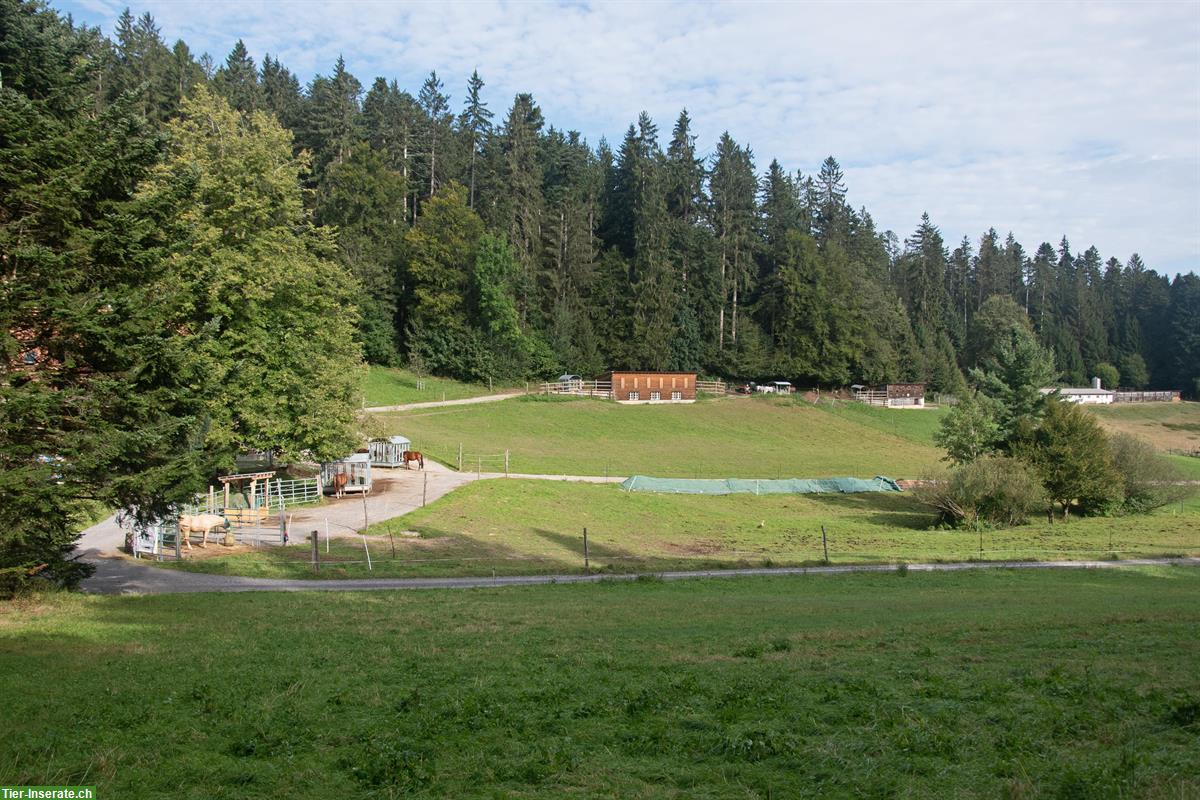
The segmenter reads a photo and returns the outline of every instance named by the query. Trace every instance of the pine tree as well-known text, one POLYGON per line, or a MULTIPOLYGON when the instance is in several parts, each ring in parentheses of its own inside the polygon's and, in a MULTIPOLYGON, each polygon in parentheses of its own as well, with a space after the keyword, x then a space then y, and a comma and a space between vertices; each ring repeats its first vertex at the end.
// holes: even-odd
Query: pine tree
POLYGON ((432 71, 423 84, 417 98, 418 104, 424 115, 422 136, 424 176, 427 182, 428 192, 426 197, 432 197, 442 181, 442 175, 447 171, 445 167, 446 156, 445 147, 449 140, 452 117, 449 108, 449 98, 443 91, 444 85, 437 76, 436 71, 432 71), (439 164, 439 149, 443 163, 439 164))
POLYGON ((485 83, 474 70, 468 82, 467 100, 464 109, 459 119, 459 129, 465 140, 466 148, 469 153, 468 182, 468 206, 475 208, 477 164, 481 163, 481 155, 492 133, 492 120, 493 114, 481 98, 481 91, 485 83))
POLYGON ((502 223, 521 269, 518 297, 522 326, 529 325, 535 297, 535 277, 538 273, 544 206, 540 135, 543 120, 541 112, 530 94, 518 94, 507 116, 500 138, 503 156, 500 191, 504 198, 502 223))
POLYGON ((218 69, 213 79, 213 85, 217 93, 226 99, 235 110, 245 113, 261 109, 263 105, 262 89, 259 85, 257 68, 243 41, 239 39, 228 56, 224 66, 218 69))
POLYGON ((719 141, 710 181, 710 191, 712 198, 712 221, 720 256, 718 331, 718 349, 724 349, 727 318, 731 342, 736 345, 739 297, 750 285, 756 238, 756 223, 758 187, 751 152, 737 145, 726 131, 719 141))
POLYGON ((303 101, 299 79, 278 61, 267 54, 263 59, 259 79, 259 84, 261 89, 263 109, 273 114, 283 127, 294 130, 300 125, 303 101))

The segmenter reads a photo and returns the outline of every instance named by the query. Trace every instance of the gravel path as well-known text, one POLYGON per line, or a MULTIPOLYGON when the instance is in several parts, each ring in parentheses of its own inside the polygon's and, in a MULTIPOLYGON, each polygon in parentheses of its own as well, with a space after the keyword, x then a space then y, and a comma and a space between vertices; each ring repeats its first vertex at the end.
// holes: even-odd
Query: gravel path
POLYGON ((367 407, 362 410, 371 413, 381 413, 407 411, 448 406, 465 405, 478 403, 495 402, 523 395, 523 391, 511 392, 452 400, 421 402, 387 406, 367 407))
MULTIPOLYGON (((100 558, 92 561, 97 567, 96 574, 83 583, 85 591, 102 594, 141 594, 266 591, 352 591, 503 587, 546 584, 591 583, 607 580, 635 581, 641 574, 605 575, 545 575, 498 577, 328 580, 290 580, 221 576, 162 569, 125 559, 100 558)), ((1112 561, 980 562, 911 564, 906 568, 912 572, 947 572, 982 569, 1103 569, 1163 565, 1200 566, 1199 558, 1165 558, 1112 561)), ((677 580, 755 576, 781 576, 834 575, 869 572, 879 573, 896 572, 896 565, 841 565, 803 568, 777 568, 677 571, 648 574, 663 580, 677 580)))

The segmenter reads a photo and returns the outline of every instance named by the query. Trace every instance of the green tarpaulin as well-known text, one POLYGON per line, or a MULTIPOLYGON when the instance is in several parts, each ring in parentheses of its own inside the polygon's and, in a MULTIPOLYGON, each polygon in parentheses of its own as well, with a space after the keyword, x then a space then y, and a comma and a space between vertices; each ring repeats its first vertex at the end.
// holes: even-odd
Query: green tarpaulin
POLYGON ((766 480, 744 479, 685 479, 632 476, 620 484, 625 491, 714 495, 737 493, 772 494, 897 492, 902 490, 893 479, 881 476, 870 479, 844 477, 817 479, 788 479, 766 480))

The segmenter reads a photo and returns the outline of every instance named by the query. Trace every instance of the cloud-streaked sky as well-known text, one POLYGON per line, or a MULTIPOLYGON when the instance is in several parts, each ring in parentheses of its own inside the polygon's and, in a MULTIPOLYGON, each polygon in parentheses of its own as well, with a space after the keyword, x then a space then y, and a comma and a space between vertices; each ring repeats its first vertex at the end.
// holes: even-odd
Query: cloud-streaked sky
MULTIPOLYGON (((651 113, 665 142, 681 108, 690 110, 701 151, 711 153, 722 130, 753 149, 760 172, 776 157, 786 169, 813 173, 830 153, 842 163, 853 206, 866 206, 880 227, 906 237, 927 210, 952 248, 964 234, 975 243, 989 225, 1014 234, 1030 251, 1065 234, 1078 252, 1095 243, 1105 258, 1140 252, 1149 267, 1170 273, 1200 269, 1200 3, 845 3, 529 2, 417 3, 291 0, 128 0, 133 13, 151 12, 169 43, 179 38, 220 62, 240 37, 258 62, 268 52, 307 82, 316 73, 328 73, 340 53, 365 87, 381 74, 415 93, 431 68, 445 81, 457 111, 473 68, 486 80, 485 97, 500 120, 517 91, 531 91, 549 123, 616 143, 641 110, 651 113)), ((111 35, 125 0, 57 0, 53 6, 111 35)))

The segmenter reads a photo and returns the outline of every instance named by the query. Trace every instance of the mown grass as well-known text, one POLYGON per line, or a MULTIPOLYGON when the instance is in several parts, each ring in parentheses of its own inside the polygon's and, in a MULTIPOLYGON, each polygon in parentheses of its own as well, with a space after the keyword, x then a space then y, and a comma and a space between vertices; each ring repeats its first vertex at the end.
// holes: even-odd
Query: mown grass
POLYGON ((934 446, 934 436, 946 411, 946 407, 930 407, 918 409, 890 409, 867 405, 859 402, 822 400, 814 406, 823 411, 873 429, 898 436, 923 445, 934 446))
POLYGON ((101 798, 494 798, 498 797, 791 798, 1195 797, 1200 790, 1199 570, 1180 567, 1136 570, 880 575, 539 587, 458 592, 249 594, 125 597, 64 596, 0 610, 0 784, 95 784, 101 798))
POLYGON ((1085 407, 1097 416, 1103 426, 1110 431, 1129 433, 1149 441, 1162 450, 1186 452, 1200 452, 1200 402, 1182 402, 1178 403, 1130 403, 1085 407))
MULTIPOLYGON (((541 402, 534 396, 490 404, 382 415, 384 429, 410 437, 418 448, 445 463, 455 465, 460 442, 465 450, 464 468, 474 462, 474 453, 490 457, 482 467, 494 469, 508 449, 513 472, 540 474, 626 475, 637 474, 673 477, 744 477, 753 478, 851 476, 919 477, 939 462, 941 451, 904 433, 888 432, 871 416, 869 424, 848 414, 832 413, 786 399, 762 397, 707 400, 691 405, 624 406, 615 403, 583 399, 560 402, 541 402)), ((904 412, 896 412, 897 425, 913 425, 904 421, 904 412)))
POLYGON ((613 485, 499 479, 472 483, 407 516, 372 526, 367 532, 372 564, 368 570, 362 540, 334 540, 320 573, 313 572, 308 547, 275 548, 178 564, 175 568, 208 573, 288 578, 421 577, 498 574, 579 573, 584 571, 582 530, 588 528, 590 569, 600 572, 637 572, 755 566, 793 566, 824 561, 823 528, 830 563, 872 563, 1024 559, 1049 560, 1200 554, 1200 497, 1147 515, 1047 522, 1043 517, 1009 530, 983 532, 930 529, 933 515, 910 494, 705 496, 628 493, 613 485), (402 535, 409 530, 420 534, 419 539, 402 535))
POLYGON ((368 407, 462 399, 509 391, 512 387, 503 387, 464 383, 447 378, 427 377, 420 378, 420 389, 417 376, 409 370, 374 366, 368 368, 364 384, 365 403, 368 407))

